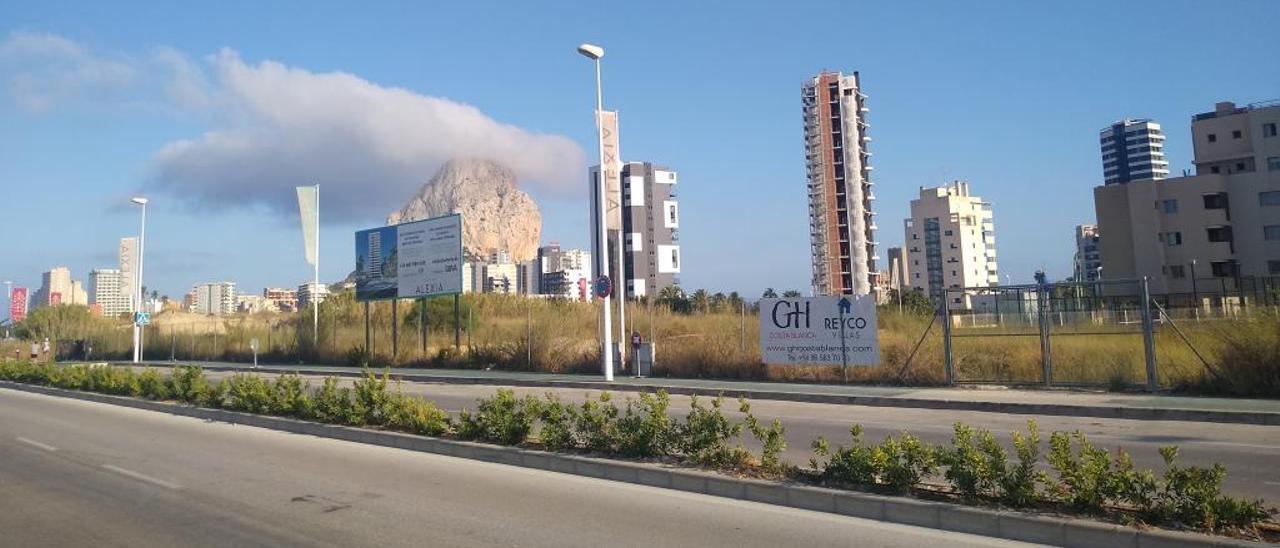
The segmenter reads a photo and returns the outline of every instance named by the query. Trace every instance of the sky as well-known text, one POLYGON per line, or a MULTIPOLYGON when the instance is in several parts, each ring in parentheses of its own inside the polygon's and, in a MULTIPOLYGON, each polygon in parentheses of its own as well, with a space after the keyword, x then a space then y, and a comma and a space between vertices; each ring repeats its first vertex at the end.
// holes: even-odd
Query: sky
POLYGON ((486 155, 507 163, 542 209, 544 242, 588 248, 585 168, 596 153, 593 124, 594 78, 590 62, 573 51, 581 41, 602 45, 605 108, 619 111, 621 158, 663 164, 679 172, 683 287, 757 295, 765 288, 808 290, 810 274, 800 84, 822 70, 859 71, 868 101, 880 257, 903 240, 902 221, 920 188, 962 179, 994 207, 999 272, 1018 284, 1043 267, 1053 279, 1070 276, 1074 225, 1093 221, 1092 188, 1102 183, 1098 130, 1123 117, 1152 118, 1163 124, 1172 174, 1191 168, 1190 118, 1227 99, 1242 104, 1280 98, 1280 5, 1271 0, 1206 2, 970 2, 339 2, 0 2, 0 190, 7 204, 0 278, 36 289, 42 272, 63 265, 84 281, 90 269, 115 267, 117 239, 138 232, 139 215, 129 196, 149 196, 145 284, 175 298, 200 281, 232 280, 246 293, 308 281, 293 186, 321 184, 321 278, 335 282, 354 269, 353 231, 381 225, 451 156, 486 155))

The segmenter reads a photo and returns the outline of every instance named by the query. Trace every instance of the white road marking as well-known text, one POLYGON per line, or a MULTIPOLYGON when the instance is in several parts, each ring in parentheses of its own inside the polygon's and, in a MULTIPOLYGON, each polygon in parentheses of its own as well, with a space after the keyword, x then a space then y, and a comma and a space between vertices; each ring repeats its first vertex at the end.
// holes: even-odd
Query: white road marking
POLYGON ((1265 481, 1264 483, 1268 485, 1276 486, 1280 486, 1280 482, 1274 481, 1265 481))
POLYGON ((163 487, 173 490, 179 490, 181 487, 175 484, 161 480, 133 471, 108 464, 104 464, 101 468, 135 479, 163 487))
POLYGON ((22 437, 16 437, 15 439, 18 441, 50 452, 57 451, 57 448, 37 441, 22 437))

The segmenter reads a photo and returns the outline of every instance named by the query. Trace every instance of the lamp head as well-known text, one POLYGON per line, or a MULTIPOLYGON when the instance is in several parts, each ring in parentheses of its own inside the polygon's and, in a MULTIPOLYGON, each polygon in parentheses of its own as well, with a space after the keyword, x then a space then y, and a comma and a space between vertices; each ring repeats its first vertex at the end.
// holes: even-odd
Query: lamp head
POLYGON ((577 51, 581 54, 593 60, 598 60, 602 58, 604 54, 604 48, 588 43, 584 43, 578 46, 577 51))
POLYGON ((149 200, 144 197, 133 197, 130 201, 135 204, 142 205, 147 204, 149 200))

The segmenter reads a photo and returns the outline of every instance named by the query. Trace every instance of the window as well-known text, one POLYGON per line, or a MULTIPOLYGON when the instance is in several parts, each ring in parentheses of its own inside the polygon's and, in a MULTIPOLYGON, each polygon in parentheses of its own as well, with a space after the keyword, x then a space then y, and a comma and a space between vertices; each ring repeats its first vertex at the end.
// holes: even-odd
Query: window
POLYGON ((1214 194, 1207 194, 1203 195, 1204 209, 1223 209, 1227 207, 1227 195, 1224 193, 1216 193, 1214 194))
POLYGON ((1173 214, 1178 212, 1178 205, 1176 199, 1171 199, 1169 200, 1162 200, 1162 206, 1163 212, 1167 214, 1173 214))
POLYGON ((1280 275, 1280 260, 1269 260, 1267 262, 1269 275, 1280 275))
POLYGON ((1220 172, 1220 167, 1218 166, 1211 166, 1210 171, 1214 174, 1219 174, 1220 172))
POLYGON ((1270 241, 1280 241, 1280 225, 1267 225, 1263 227, 1264 235, 1264 239, 1270 241))
POLYGON ((1185 277, 1185 267, 1182 265, 1168 265, 1166 269, 1169 276, 1174 279, 1180 279, 1185 277))
POLYGON ((953 235, 953 231, 948 229, 944 231, 944 235, 947 236, 951 236, 953 235))
POLYGON ((1237 162, 1235 167, 1237 172, 1244 171, 1245 169, 1245 164, 1242 162, 1237 162))
POLYGON ((1235 272, 1234 263, 1226 261, 1215 261, 1211 263, 1211 274, 1215 277, 1233 277, 1235 272))
POLYGON ((1181 232, 1166 232, 1159 234, 1159 239, 1163 241, 1168 247, 1178 246, 1182 244, 1181 232))
POLYGON ((1241 139, 1242 137, 1242 132, 1239 130, 1233 130, 1232 135, 1233 139, 1241 139))
POLYGON ((919 238, 919 234, 913 233, 912 235, 912 239, 914 240, 918 240, 919 238))
POLYGON ((1277 137, 1277 123, 1267 123, 1262 125, 1263 133, 1263 137, 1277 137))
POLYGON ((1207 135, 1207 141, 1211 143, 1217 142, 1216 141, 1216 134, 1211 133, 1207 135))
POLYGON ((1211 227, 1207 228, 1207 236, 1209 242, 1230 242, 1232 239, 1232 231, 1230 226, 1220 226, 1218 227, 1211 227))
POLYGON ((1268 157, 1267 160, 1268 171, 1280 171, 1280 156, 1276 156, 1272 157, 1268 157))
POLYGON ((1259 206, 1280 206, 1280 191, 1266 191, 1262 192, 1259 192, 1259 206))

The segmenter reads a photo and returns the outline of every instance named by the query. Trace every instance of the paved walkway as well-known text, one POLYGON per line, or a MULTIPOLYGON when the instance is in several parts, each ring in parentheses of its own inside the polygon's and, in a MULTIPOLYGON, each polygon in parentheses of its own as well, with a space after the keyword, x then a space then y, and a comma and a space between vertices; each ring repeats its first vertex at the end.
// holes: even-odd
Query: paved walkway
MULTIPOLYGON (((396 368, 391 375, 413 381, 518 386, 538 386, 607 389, 617 391, 644 391, 664 389, 672 393, 710 395, 722 393, 730 397, 877 406, 964 410, 1043 415, 1085 416, 1147 420, 1175 420, 1280 425, 1280 400, 1195 397, 1158 394, 1125 394, 1096 391, 1011 389, 996 387, 926 388, 740 381, 719 379, 641 378, 617 376, 611 384, 596 376, 479 370, 396 368)), ((347 376, 360 374, 360 368, 313 365, 263 365, 262 370, 297 371, 310 374, 347 376)), ((219 370, 251 368, 248 364, 224 362, 201 362, 202 367, 219 370)), ((169 362, 150 362, 159 366, 173 365, 169 362)))

